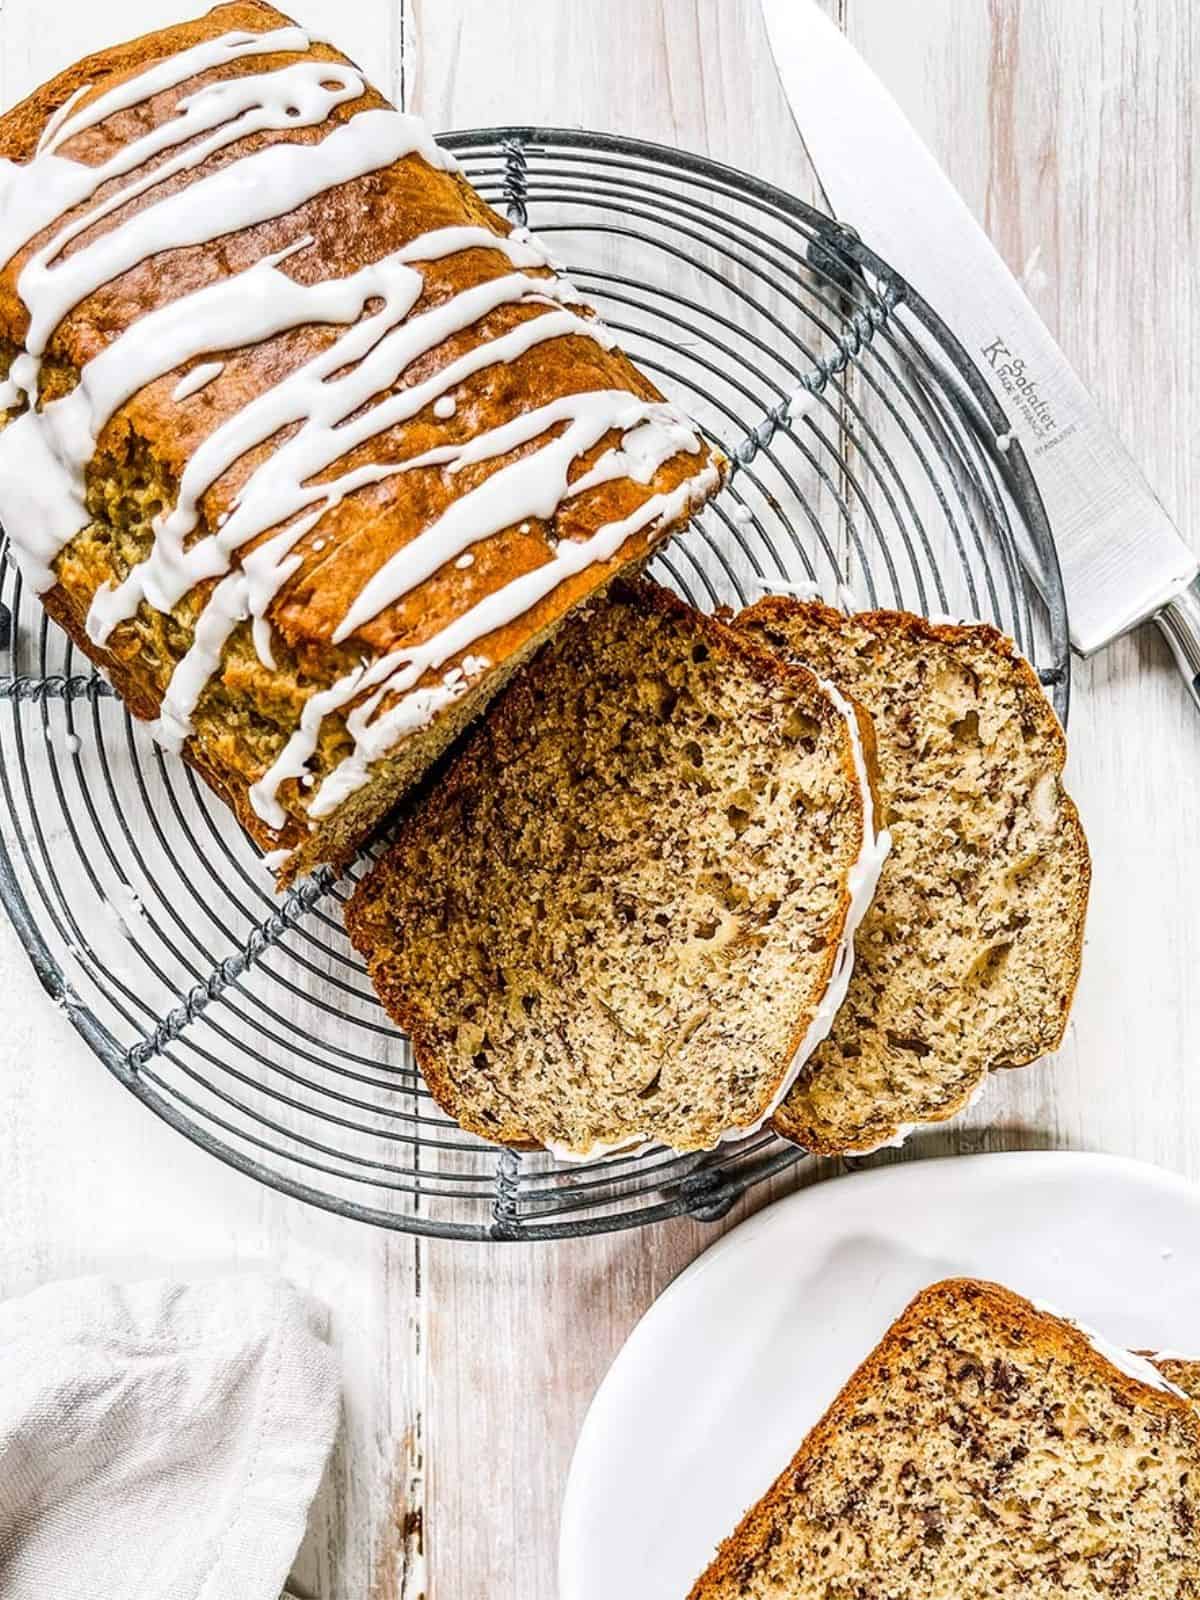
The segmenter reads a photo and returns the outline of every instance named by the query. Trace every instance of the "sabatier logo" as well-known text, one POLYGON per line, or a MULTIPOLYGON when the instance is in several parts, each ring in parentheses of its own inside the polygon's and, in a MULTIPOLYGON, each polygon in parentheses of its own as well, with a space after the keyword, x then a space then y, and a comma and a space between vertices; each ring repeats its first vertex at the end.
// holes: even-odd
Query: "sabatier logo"
POLYGON ((993 343, 984 347, 982 353, 994 369, 1001 357, 1009 356, 1011 352, 1008 346, 998 337, 993 343))
POLYGON ((1012 404, 1012 409, 1022 420, 1037 443, 1036 453, 1048 448, 1052 442, 1057 442, 1058 424, 1049 404, 1042 396, 1037 381, 1029 372, 1024 358, 1015 353, 1000 336, 981 347, 981 354, 995 374, 1000 386, 1012 404))

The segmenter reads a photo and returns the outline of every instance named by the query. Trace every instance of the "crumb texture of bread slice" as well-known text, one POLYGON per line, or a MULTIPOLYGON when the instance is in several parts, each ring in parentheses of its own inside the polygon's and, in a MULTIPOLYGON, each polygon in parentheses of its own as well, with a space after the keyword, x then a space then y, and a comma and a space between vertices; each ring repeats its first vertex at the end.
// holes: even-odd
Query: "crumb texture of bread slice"
POLYGON ((810 1059, 774 1121, 777 1130, 817 1153, 865 1152, 897 1139, 912 1125, 941 1121, 963 1108, 991 1070, 1024 1065, 1059 1046, 1078 977, 1090 876, 1089 854, 1078 814, 1061 781, 1066 746, 1060 725, 1031 668, 992 627, 932 624, 906 613, 880 611, 848 617, 822 604, 770 597, 741 614, 738 625, 852 696, 868 710, 875 726, 883 816, 893 843, 871 908, 858 931, 850 990, 829 1037, 810 1059))
POLYGON ((1128 1600, 1193 1600, 1200 1592, 1200 1412, 1191 1401, 1140 1382, 1110 1364, 1074 1326, 995 1285, 952 1279, 921 1293, 863 1364, 768 1493, 746 1516, 691 1592, 689 1600, 1054 1600, 1058 1597, 1124 1597, 1128 1600))
POLYGON ((466 1128, 501 1143, 542 1145, 575 1157, 646 1139, 682 1150, 712 1147, 723 1133, 761 1120, 780 1087, 833 974, 850 907, 848 876, 863 848, 865 809, 848 722, 813 677, 653 585, 624 586, 562 631, 510 685, 450 764, 407 815, 395 844, 350 900, 346 924, 390 1013, 411 1032, 417 1057, 434 1097, 466 1128))
POLYGON ((1149 1352, 1147 1357, 1166 1379, 1194 1400, 1200 1400, 1200 1359, 1193 1359, 1172 1355, 1149 1352))

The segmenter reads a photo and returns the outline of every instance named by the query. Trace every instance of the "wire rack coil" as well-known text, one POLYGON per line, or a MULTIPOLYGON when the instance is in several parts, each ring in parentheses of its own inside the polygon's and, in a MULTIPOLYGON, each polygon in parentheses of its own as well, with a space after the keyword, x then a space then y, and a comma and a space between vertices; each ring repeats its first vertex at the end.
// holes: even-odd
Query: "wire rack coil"
MULTIPOLYGON (((0 599, 0 896, 44 987, 106 1066, 145 1104, 201 1147, 274 1188, 347 1216, 424 1235, 501 1240, 558 1238, 631 1226, 682 1214, 717 1219, 752 1185, 787 1169, 804 1154, 766 1131, 704 1157, 651 1152, 581 1168, 559 1168, 548 1156, 496 1151, 441 1115, 414 1068, 407 1040, 390 1025, 342 931, 340 909, 365 861, 340 882, 325 870, 279 898, 252 844, 188 769, 154 745, 3 563, 0 599)), ((855 608, 887 606, 996 621, 1034 664, 1064 719, 1070 686, 1065 607, 1054 547, 1028 466, 971 360, 921 298, 848 230, 775 188, 705 159, 622 138, 565 130, 511 127, 445 136, 475 186, 510 218, 542 235, 639 364, 695 418, 734 465, 727 488, 651 570, 701 607, 740 606, 771 590, 818 591, 855 608)))

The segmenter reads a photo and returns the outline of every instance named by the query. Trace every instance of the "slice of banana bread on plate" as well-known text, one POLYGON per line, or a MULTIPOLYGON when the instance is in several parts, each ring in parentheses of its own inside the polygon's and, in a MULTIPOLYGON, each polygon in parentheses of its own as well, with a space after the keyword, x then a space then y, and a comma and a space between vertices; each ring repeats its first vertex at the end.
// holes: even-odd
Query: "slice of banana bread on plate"
POLYGON ((868 709, 875 727, 884 818, 893 841, 872 908, 859 929, 849 994, 828 1039, 815 1051, 774 1120, 777 1130, 815 1152, 864 1152, 901 1138, 915 1124, 939 1121, 962 1109, 993 1069, 1024 1065, 1058 1047, 1078 977, 1090 876, 1089 854, 1076 807, 1062 788, 1065 736, 1032 669, 1004 636, 989 626, 935 624, 906 613, 885 611, 848 616, 819 603, 770 596, 739 615, 738 626, 791 660, 804 662, 868 709))
POLYGON ((736 630, 650 584, 622 586, 566 627, 513 682, 406 816, 391 849, 354 892, 346 925, 389 1012, 410 1034, 431 1093, 465 1128, 500 1143, 545 1146, 565 1159, 585 1159, 648 1143, 695 1151, 762 1124, 831 1022, 848 978, 854 928, 869 900, 883 848, 875 835, 870 726, 838 692, 736 630))
POLYGON ((1136 1597, 1140 1600, 1179 1600, 1200 1594, 1200 1409, 1152 1366, 1005 1289, 975 1280, 950 1280, 922 1292, 857 1371, 766 1495, 751 1509, 691 1591, 690 1600, 1002 1600, 1006 1597, 1136 1597))
POLYGON ((1200 1400, 1200 1359, 1188 1358, 1171 1353, 1158 1353, 1148 1352, 1147 1357, 1167 1380, 1194 1400, 1200 1400))

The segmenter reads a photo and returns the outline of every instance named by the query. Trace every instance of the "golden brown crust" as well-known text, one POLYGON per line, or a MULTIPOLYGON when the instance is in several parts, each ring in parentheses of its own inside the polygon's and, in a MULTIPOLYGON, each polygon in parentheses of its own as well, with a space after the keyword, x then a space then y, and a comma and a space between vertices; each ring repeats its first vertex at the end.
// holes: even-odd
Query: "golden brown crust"
MULTIPOLYGON (((397 973, 388 957, 393 933, 389 911, 389 888, 402 875, 426 824, 419 804, 407 809, 392 845, 356 890, 345 907, 345 924, 351 941, 365 960, 382 1004, 396 1023, 409 1034, 418 1066, 433 1097, 464 1128, 494 1142, 521 1148, 537 1147, 515 1106, 509 1121, 500 1126, 481 1120, 460 1094, 439 1038, 429 1025, 419 999, 397 973)), ((824 720, 841 719, 812 673, 747 639, 718 619, 695 610, 670 591, 650 582, 620 583, 613 591, 614 602, 629 604, 661 617, 682 619, 724 659, 738 659, 763 685, 803 685, 814 716, 824 720)), ((436 779, 437 804, 452 810, 459 798, 487 783, 497 761, 491 743, 505 740, 507 729, 523 727, 535 717, 538 665, 536 660, 506 687, 436 779)), ((780 1056, 773 1089, 782 1083, 812 1019, 806 1012, 798 1021, 786 1051, 780 1056)), ((874 780, 874 747, 870 719, 851 701, 860 729, 870 782, 874 780)), ((827 952, 816 998, 824 994, 838 956, 838 939, 833 939, 827 952)), ((858 776, 848 738, 843 743, 843 771, 852 792, 858 788, 858 776)), ((839 928, 843 928, 850 906, 849 894, 843 895, 839 928)), ((860 813, 858 843, 861 847, 863 823, 860 813)))
POLYGON ((863 1401, 880 1391, 886 1392, 894 1365, 901 1361, 906 1348, 918 1343, 963 1306, 980 1305, 997 1331, 997 1346, 1011 1336, 1026 1350, 1037 1351, 1082 1371, 1124 1407, 1155 1410, 1181 1417, 1195 1436, 1196 1449, 1200 1453, 1200 1419, 1192 1402, 1146 1384, 1113 1366, 1074 1324, 1035 1307, 1031 1302, 998 1284, 972 1279, 950 1279, 930 1286, 915 1298, 854 1373, 767 1493, 749 1510, 733 1533, 722 1542, 712 1563, 689 1592, 688 1600, 718 1600, 743 1592, 738 1583, 747 1563, 766 1547, 783 1512, 795 1495, 797 1481, 820 1468, 822 1458, 840 1431, 852 1426, 863 1401))
MULTIPOLYGON (((1064 770, 1067 753, 1065 734, 1032 667, 1006 635, 987 623, 958 624, 935 622, 908 612, 880 610, 853 615, 853 625, 885 638, 892 634, 915 644, 936 644, 956 650, 982 650, 993 654, 1016 683, 1028 715, 1046 735, 1053 750, 1053 769, 1058 776, 1064 770)), ((937 1124, 961 1113, 990 1070, 1026 1065, 1061 1046, 1081 969, 1091 865, 1086 839, 1075 802, 1065 793, 1060 798, 1061 837, 1079 876, 1069 960, 1058 976, 1058 1009, 1044 1018, 1044 1032, 1025 1047, 992 1062, 940 1106, 922 1113, 921 1124, 937 1124)), ((777 1132, 815 1154, 867 1153, 899 1137, 902 1125, 883 1114, 865 1120, 852 1139, 807 1115, 802 1096, 795 1091, 771 1121, 777 1132)), ((736 625, 756 631, 785 630, 789 623, 802 615, 805 626, 841 633, 848 623, 845 614, 822 603, 771 594, 740 613, 736 625)))
MULTIPOLYGON (((347 856, 358 841, 329 825, 310 836, 304 814, 308 796, 291 780, 279 792, 291 820, 279 835, 260 820, 245 795, 287 736, 287 717, 361 659, 423 642, 479 599, 544 562, 560 540, 579 540, 693 478, 713 459, 705 452, 671 457, 647 486, 619 478, 567 500, 553 517, 508 528, 475 548, 475 563, 466 573, 450 564, 335 647, 330 638, 367 579, 451 504, 514 456, 468 468, 452 478, 433 467, 395 476, 346 497, 297 548, 301 561, 268 612, 285 660, 273 675, 247 653, 236 660, 227 655, 212 704, 201 702, 188 758, 230 801, 260 846, 298 845, 293 871, 347 856), (255 736, 244 736, 223 711, 232 700, 255 736)), ((415 155, 328 191, 292 212, 209 244, 164 251, 98 290, 67 316, 48 342, 42 394, 64 392, 82 367, 145 312, 240 270, 308 233, 316 242, 280 267, 299 281, 343 277, 430 230, 469 223, 502 236, 510 230, 460 175, 436 170, 415 155)), ((253 397, 330 345, 343 329, 311 325, 221 355, 225 369, 193 397, 172 398, 183 368, 155 381, 124 405, 103 431, 88 473, 89 508, 102 528, 121 487, 150 475, 152 492, 170 497, 198 444, 253 397)), ((457 411, 449 422, 427 410, 339 461, 333 473, 463 440, 558 396, 610 387, 655 401, 659 393, 618 350, 566 334, 474 376, 456 389, 457 411)), ((90 86, 78 106, 165 56, 236 29, 260 33, 289 23, 273 7, 247 0, 98 53, 64 71, 0 119, 0 153, 19 162, 31 158, 49 117, 81 87, 90 86)), ((148 617, 117 627, 106 650, 89 645, 84 625, 93 594, 115 572, 105 542, 79 539, 62 553, 47 608, 91 659, 106 668, 137 716, 155 716, 174 661, 150 660, 148 617)), ((669 528, 633 534, 612 559, 569 578, 520 617, 474 642, 470 649, 494 664, 467 697, 474 714, 498 684, 506 662, 517 659, 578 602, 647 554, 669 528)), ((67 140, 61 153, 92 165, 172 114, 177 97, 213 80, 274 69, 304 57, 288 51, 225 63, 67 140)), ((254 133, 159 186, 81 236, 84 245, 135 212, 241 156, 278 142, 316 143, 331 130, 320 126, 254 133)), ((418 313, 468 287, 515 270, 499 251, 472 249, 422 267, 425 283, 418 313)), ((530 303, 503 305, 466 333, 454 336, 403 374, 402 384, 419 381, 460 353, 549 309, 530 303)), ((49 229, 0 271, 0 353, 18 350, 29 319, 15 287, 21 266, 49 229)), ((237 462, 203 498, 200 532, 211 534, 269 445, 237 462)), ((434 759, 446 738, 433 729, 410 740, 403 775, 408 782, 434 759)), ((322 776, 348 747, 338 722, 313 762, 322 776)), ((388 102, 370 89, 365 96, 334 108, 330 125, 388 102)), ((611 433, 575 466, 583 472, 617 437, 611 433)), ((345 62, 334 48, 316 43, 309 57, 345 62)), ((188 637, 197 606, 185 604, 176 614, 188 637)))

